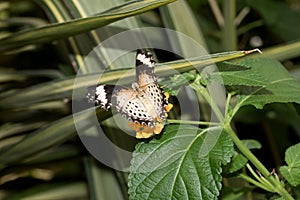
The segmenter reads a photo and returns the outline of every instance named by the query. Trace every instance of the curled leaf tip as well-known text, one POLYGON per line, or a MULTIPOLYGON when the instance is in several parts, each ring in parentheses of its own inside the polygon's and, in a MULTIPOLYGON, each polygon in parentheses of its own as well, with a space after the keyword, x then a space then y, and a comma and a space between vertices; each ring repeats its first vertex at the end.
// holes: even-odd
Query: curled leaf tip
POLYGON ((254 52, 258 52, 258 53, 262 54, 262 51, 260 49, 256 48, 255 49, 243 51, 244 54, 246 55, 254 52))

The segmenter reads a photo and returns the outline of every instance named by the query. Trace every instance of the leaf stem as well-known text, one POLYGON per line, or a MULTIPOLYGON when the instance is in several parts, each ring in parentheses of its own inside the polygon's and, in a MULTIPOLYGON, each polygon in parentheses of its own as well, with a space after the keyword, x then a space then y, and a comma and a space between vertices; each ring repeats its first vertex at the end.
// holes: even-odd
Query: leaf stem
POLYGON ((167 119, 167 123, 181 124, 185 124, 200 125, 215 126, 221 125, 219 124, 221 123, 211 122, 199 121, 183 120, 167 119))
POLYGON ((270 185, 269 181, 268 184, 265 180, 261 179, 264 177, 260 177, 257 175, 249 164, 246 164, 246 166, 252 175, 256 178, 259 183, 259 185, 258 186, 270 192, 274 192, 273 189, 272 185, 270 185))
POLYGON ((274 192, 272 190, 268 190, 270 189, 264 186, 264 185, 257 181, 244 174, 240 174, 237 176, 249 182, 250 183, 251 183, 256 186, 270 192, 274 192))
POLYGON ((200 84, 201 80, 201 76, 197 76, 196 80, 190 85, 197 93, 201 94, 210 106, 216 115, 219 121, 222 122, 224 121, 224 117, 218 106, 216 105, 214 100, 211 97, 206 87, 205 87, 200 84))
POLYGON ((232 95, 231 93, 227 93, 227 96, 225 108, 225 116, 227 116, 231 108, 230 106, 230 102, 232 95))

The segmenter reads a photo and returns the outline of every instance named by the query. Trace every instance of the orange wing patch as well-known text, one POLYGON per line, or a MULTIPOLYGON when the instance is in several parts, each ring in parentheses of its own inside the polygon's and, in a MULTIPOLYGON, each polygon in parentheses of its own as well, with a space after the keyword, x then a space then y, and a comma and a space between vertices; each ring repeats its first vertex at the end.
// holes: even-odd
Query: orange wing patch
MULTIPOLYGON (((164 120, 158 118, 155 120, 156 122, 154 126, 148 126, 144 124, 142 124, 138 122, 137 121, 133 122, 132 121, 128 122, 128 126, 133 130, 136 132, 136 138, 139 139, 144 138, 148 138, 152 136, 154 134, 160 134, 164 127, 164 120)), ((166 118, 168 116, 167 112, 168 112, 172 109, 173 105, 174 104, 169 103, 164 107, 166 112, 165 115, 166 118)), ((170 95, 166 92, 164 93, 165 97, 167 103, 170 95)))
POLYGON ((140 122, 128 122, 128 126, 133 130, 136 132, 136 138, 139 139, 144 138, 148 138, 152 136, 154 134, 152 133, 157 134, 161 133, 162 129, 164 128, 164 124, 160 123, 156 123, 155 125, 151 127, 152 126, 148 126, 138 123, 140 122))

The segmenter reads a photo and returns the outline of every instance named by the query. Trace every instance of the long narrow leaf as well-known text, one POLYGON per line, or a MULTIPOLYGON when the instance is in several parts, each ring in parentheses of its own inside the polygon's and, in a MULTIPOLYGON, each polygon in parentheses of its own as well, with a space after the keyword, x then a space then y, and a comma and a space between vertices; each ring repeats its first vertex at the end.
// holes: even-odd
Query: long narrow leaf
MULTIPOLYGON (((10 108, 23 106, 27 106, 30 104, 39 102, 66 98, 70 98, 72 94, 72 90, 76 90, 82 88, 87 88, 87 87, 95 84, 99 78, 99 74, 93 74, 91 75, 81 76, 44 83, 40 84, 36 86, 27 88, 20 91, 16 91, 15 93, 4 96, 0 99, 0 107, 6 108, 10 108), (74 85, 75 78, 77 83, 78 84, 74 85)), ((191 70, 196 68, 199 69, 204 66, 215 63, 235 58, 241 57, 246 55, 244 51, 236 51, 232 52, 228 52, 215 54, 209 56, 205 56, 184 60, 184 59, 176 61, 166 63, 157 65, 156 72, 158 75, 167 76, 174 75, 175 70, 183 72, 191 70), (170 70, 172 67, 174 70, 170 70)), ((126 79, 128 83, 133 80, 135 76, 134 72, 123 73, 129 69, 124 69, 120 70, 114 70, 105 72, 99 81, 101 83, 115 82, 121 78, 126 79)), ((84 93, 82 93, 82 98, 84 98, 84 93)))
MULTIPOLYGON (((0 149, 0 169, 6 166, 6 165, 13 164, 31 156, 34 156, 54 146, 58 145, 62 143, 68 139, 74 137, 76 133, 76 127, 75 129, 73 114, 68 116, 60 119, 30 134, 25 138, 21 141, 16 144, 0 149)), ((93 109, 89 109, 75 114, 78 121, 86 119, 94 113, 93 109)), ((104 113, 100 117, 105 117, 104 113)))
POLYGON ((64 38, 75 35, 95 29, 106 25, 121 19, 132 16, 137 15, 156 8, 163 5, 173 2, 175 0, 146 0, 142 1, 137 1, 127 2, 124 4, 109 10, 101 14, 94 16, 78 19, 67 21, 68 22, 59 23, 20 32, 4 38, 0 39, 0 51, 3 51, 20 47, 31 44, 43 43, 64 38))
MULTIPOLYGON (((33 199, 37 200, 38 199, 87 199, 88 197, 86 186, 84 182, 73 181, 69 183, 64 183, 48 184, 42 185, 42 184, 24 191, 20 191, 16 192, 10 196, 9 197, 8 199, 13 200, 21 199, 26 200, 33 199)), ((3 198, 6 199, 8 198, 3 198)))
MULTIPOLYGON (((195 41, 206 49, 208 49, 202 32, 200 27, 195 18, 191 9, 186 1, 178 1, 173 3, 166 6, 160 8, 163 21, 165 27, 174 30, 178 31, 190 37, 195 40, 195 41), (186 22, 188 18, 188 23, 186 22)), ((167 39, 169 39, 172 46, 174 50, 181 51, 185 55, 193 55, 198 52, 196 51, 188 45, 180 37, 176 38, 171 37, 167 39)))
POLYGON ((300 46, 300 40, 286 44, 282 44, 275 46, 270 47, 265 49, 262 49, 263 53, 264 54, 259 55, 259 54, 248 55, 250 56, 248 57, 255 58, 261 57, 274 59, 282 61, 300 56, 300 50, 299 52, 300 46))

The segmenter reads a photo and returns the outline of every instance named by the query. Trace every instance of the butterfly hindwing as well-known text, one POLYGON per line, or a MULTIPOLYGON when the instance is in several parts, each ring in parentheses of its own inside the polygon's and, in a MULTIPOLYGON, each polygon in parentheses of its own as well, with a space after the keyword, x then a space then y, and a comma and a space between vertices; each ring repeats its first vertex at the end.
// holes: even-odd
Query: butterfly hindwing
POLYGON ((90 88, 87 95, 89 102, 93 102, 97 105, 106 110, 111 108, 115 111, 121 114, 124 118, 134 122, 136 121, 143 124, 149 125, 154 123, 154 121, 149 114, 143 102, 144 98, 143 97, 144 95, 141 96, 138 91, 133 90, 133 89, 115 85, 109 85, 103 84, 98 86, 94 88, 90 88))
POLYGON ((94 105, 100 105, 100 107, 106 110, 110 109, 112 106, 112 99, 113 93, 123 90, 126 90, 126 88, 121 86, 110 85, 104 84, 100 84, 102 85, 98 85, 95 87, 90 87, 88 90, 87 97, 89 102, 94 103, 96 104, 94 105))
POLYGON ((113 105, 115 104, 117 108, 116 107, 117 110, 122 116, 130 121, 135 122, 139 122, 139 123, 151 126, 155 123, 151 112, 149 112, 149 109, 142 95, 138 92, 132 89, 130 89, 131 93, 130 97, 128 96, 127 95, 128 91, 121 91, 115 94, 112 98, 113 105), (124 98, 125 96, 130 98, 124 98), (121 102, 123 102, 122 106, 121 102))
POLYGON ((150 84, 149 84, 144 87, 143 92, 144 92, 146 96, 148 101, 151 102, 152 106, 152 109, 155 110, 156 114, 155 113, 156 118, 159 118, 163 120, 164 122, 165 118, 165 109, 164 107, 167 103, 162 89, 160 88, 158 84, 154 83, 150 84))

